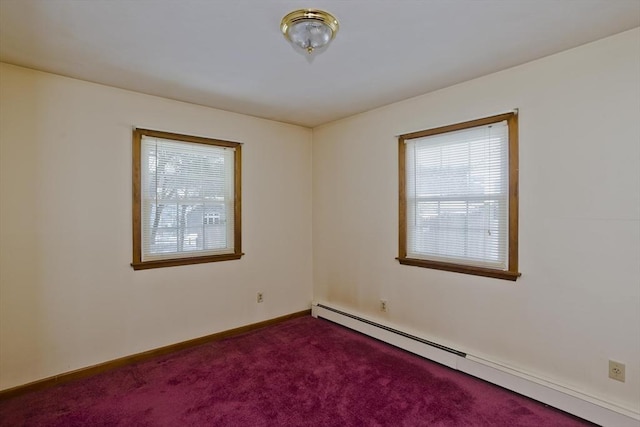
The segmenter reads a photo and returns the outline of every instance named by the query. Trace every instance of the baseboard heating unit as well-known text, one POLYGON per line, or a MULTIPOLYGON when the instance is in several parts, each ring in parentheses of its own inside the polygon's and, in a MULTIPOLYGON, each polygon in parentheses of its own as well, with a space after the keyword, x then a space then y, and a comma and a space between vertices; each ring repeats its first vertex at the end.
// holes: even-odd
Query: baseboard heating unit
POLYGON ((315 301, 312 305, 312 316, 330 321, 423 357, 521 394, 600 425, 616 427, 640 427, 640 414, 552 382, 480 357, 446 346, 417 335, 405 332, 397 328, 339 307, 315 301))

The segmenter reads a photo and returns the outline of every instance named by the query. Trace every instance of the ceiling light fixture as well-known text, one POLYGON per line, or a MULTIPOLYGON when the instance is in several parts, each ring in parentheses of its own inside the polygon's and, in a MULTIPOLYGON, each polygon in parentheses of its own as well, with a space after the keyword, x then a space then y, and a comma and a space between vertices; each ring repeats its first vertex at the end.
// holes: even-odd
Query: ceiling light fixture
POLYGON ((316 50, 320 51, 327 46, 337 33, 339 26, 337 19, 329 13, 321 10, 313 9, 299 9, 288 14, 281 20, 281 30, 287 40, 296 48, 305 51, 310 55, 316 50))

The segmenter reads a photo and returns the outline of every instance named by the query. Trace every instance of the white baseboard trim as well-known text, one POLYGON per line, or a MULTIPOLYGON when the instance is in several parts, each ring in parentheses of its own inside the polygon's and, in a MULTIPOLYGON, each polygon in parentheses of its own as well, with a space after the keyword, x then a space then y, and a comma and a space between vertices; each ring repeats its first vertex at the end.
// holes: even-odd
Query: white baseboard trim
POLYGON ((313 302, 312 307, 312 317, 321 318, 331 321, 428 359, 508 389, 597 424, 608 427, 640 427, 640 414, 568 388, 501 365, 485 359, 457 351, 400 331, 390 326, 324 303, 313 302))

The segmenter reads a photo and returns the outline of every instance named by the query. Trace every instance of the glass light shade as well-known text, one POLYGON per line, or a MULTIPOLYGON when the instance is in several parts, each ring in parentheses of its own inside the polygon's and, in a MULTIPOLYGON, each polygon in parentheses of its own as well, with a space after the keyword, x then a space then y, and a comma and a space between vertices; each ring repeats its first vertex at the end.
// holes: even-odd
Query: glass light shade
POLYGON ((288 32, 289 39, 296 45, 306 50, 318 48, 328 44, 332 37, 332 32, 330 28, 320 23, 312 21, 302 21, 292 25, 288 32))
POLYGON ((304 50, 311 55, 314 50, 325 47, 334 38, 339 26, 338 21, 330 14, 323 11, 312 9, 302 9, 290 13, 284 17, 281 23, 281 29, 285 37, 291 42, 294 47, 304 50))

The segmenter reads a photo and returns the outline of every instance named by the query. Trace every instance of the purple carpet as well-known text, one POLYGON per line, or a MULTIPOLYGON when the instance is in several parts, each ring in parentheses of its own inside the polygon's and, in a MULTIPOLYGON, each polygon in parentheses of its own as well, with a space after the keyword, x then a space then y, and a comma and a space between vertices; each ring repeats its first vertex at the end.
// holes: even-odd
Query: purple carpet
POLYGON ((232 338, 204 345, 114 370, 89 378, 20 396, 0 402, 0 426, 347 426, 587 426, 591 424, 524 397, 408 353, 323 320, 303 317, 232 338))

